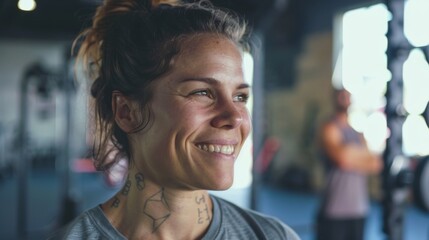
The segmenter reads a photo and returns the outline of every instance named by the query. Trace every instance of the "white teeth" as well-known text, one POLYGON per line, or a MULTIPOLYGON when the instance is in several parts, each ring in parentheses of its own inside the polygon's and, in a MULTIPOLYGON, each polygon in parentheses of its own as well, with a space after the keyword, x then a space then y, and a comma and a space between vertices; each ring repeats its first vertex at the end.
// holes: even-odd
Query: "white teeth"
POLYGON ((196 146, 201 149, 208 152, 214 152, 219 153, 231 155, 234 151, 234 146, 232 145, 219 145, 207 144, 209 145, 203 144, 199 144, 196 146))

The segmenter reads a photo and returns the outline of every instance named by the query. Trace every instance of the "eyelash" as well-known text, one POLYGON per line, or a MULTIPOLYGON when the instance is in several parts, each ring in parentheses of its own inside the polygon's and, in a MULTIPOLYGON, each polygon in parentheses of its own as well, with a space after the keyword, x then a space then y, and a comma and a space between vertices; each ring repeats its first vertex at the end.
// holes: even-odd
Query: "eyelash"
MULTIPOLYGON (((190 95, 205 96, 210 97, 208 98, 213 98, 213 95, 209 89, 198 89, 200 90, 196 90, 190 93, 190 95)), ((233 97, 235 102, 240 102, 247 103, 249 98, 249 94, 245 93, 241 93, 233 97), (240 99, 237 99, 238 98, 240 99)))
POLYGON ((198 89, 200 90, 196 90, 190 93, 190 95, 206 96, 211 98, 213 95, 209 89, 198 89))
POLYGON ((240 94, 234 97, 235 98, 241 98, 241 100, 236 101, 239 102, 247 103, 249 98, 249 94, 243 93, 241 94, 240 94))

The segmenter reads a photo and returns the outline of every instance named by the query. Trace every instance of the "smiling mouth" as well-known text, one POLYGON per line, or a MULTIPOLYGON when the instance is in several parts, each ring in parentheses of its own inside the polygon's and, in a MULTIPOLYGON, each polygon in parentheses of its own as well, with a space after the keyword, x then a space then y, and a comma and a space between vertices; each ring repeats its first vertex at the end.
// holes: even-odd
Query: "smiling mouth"
POLYGON ((228 155, 232 155, 233 154, 235 149, 234 145, 223 145, 205 144, 197 144, 197 147, 207 152, 214 153, 220 153, 228 155))

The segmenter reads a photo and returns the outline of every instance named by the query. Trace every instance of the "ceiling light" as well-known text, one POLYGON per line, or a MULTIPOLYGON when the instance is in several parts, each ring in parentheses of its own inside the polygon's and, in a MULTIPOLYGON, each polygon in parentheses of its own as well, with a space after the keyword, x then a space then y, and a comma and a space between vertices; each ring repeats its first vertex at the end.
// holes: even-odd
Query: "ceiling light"
POLYGON ((17 5, 20 10, 25 11, 33 11, 36 7, 36 2, 33 0, 19 0, 17 5))

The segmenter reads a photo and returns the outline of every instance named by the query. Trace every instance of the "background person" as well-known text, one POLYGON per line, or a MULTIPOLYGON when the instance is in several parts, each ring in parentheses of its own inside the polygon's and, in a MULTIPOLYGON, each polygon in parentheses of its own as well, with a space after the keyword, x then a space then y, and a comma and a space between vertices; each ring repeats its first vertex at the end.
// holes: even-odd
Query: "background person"
POLYGON ((370 152, 367 146, 363 135, 354 130, 348 123, 348 109, 350 105, 350 93, 343 89, 334 91, 335 115, 322 126, 321 133, 321 146, 327 167, 327 181, 322 198, 317 220, 317 229, 316 238, 320 240, 362 240, 364 236, 364 229, 365 221, 369 208, 369 195, 367 179, 368 174, 375 174, 380 172, 382 168, 382 160, 377 156, 370 152))
POLYGON ((129 160, 128 174, 122 189, 107 201, 83 213, 67 226, 52 236, 52 238, 89 239, 298 239, 297 235, 288 227, 278 220, 249 210, 245 210, 229 202, 210 195, 207 190, 224 190, 232 186, 234 162, 251 128, 251 123, 246 104, 251 87, 243 80, 242 55, 246 47, 246 31, 244 22, 232 14, 215 8, 208 3, 182 4, 173 0, 164 5, 161 1, 131 1, 109 0, 98 8, 93 21, 93 26, 83 33, 84 39, 78 56, 94 79, 91 90, 95 105, 98 136, 95 159, 97 168, 107 170, 116 162, 105 158, 112 152, 117 151, 117 159, 125 158, 129 160))

